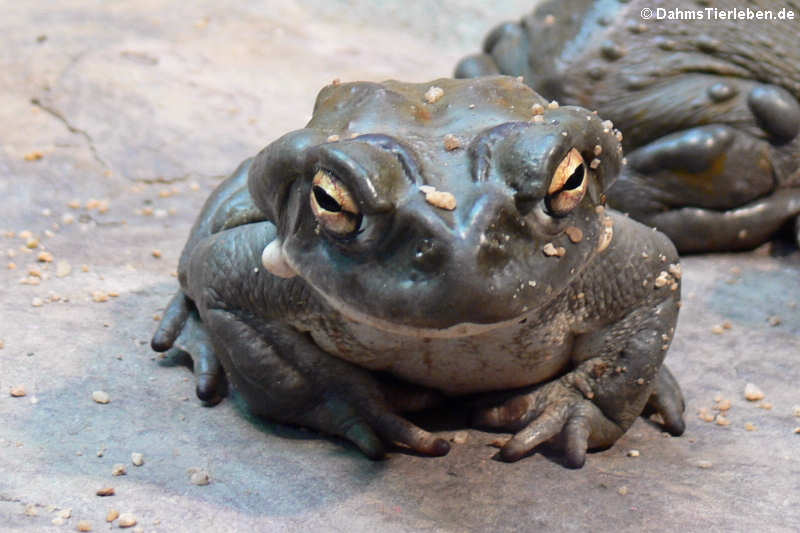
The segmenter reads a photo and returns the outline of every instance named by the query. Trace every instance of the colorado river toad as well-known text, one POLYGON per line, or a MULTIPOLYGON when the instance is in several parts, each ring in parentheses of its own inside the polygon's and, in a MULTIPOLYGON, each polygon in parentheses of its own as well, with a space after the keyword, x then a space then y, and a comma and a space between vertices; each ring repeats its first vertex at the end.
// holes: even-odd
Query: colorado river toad
POLYGON ((609 204, 667 233, 681 252, 734 250, 752 248, 772 237, 778 230, 788 227, 800 243, 800 3, 761 0, 745 3, 728 0, 712 2, 648 0, 549 0, 519 22, 500 25, 485 40, 483 53, 464 59, 456 69, 457 78, 500 73, 523 76, 526 82, 548 98, 597 110, 622 130, 628 163, 609 195, 609 204), (732 9, 770 14, 774 20, 745 20, 713 14, 732 9), (692 20, 676 20, 682 14, 692 20))
POLYGON ((310 123, 303 129, 286 134, 246 162, 211 195, 193 229, 179 263, 180 290, 169 305, 151 343, 158 352, 177 347, 193 355, 199 397, 213 401, 220 387, 220 365, 254 412, 277 421, 305 426, 348 439, 372 459, 383 456, 385 444, 399 444, 426 455, 447 454, 450 444, 404 419, 399 413, 429 406, 442 397, 508 391, 505 399, 477 410, 475 424, 516 433, 500 452, 504 460, 518 460, 546 440, 564 449, 569 466, 582 466, 588 448, 611 446, 643 412, 660 414, 668 432, 681 434, 684 404, 679 387, 662 362, 673 335, 679 307, 680 270, 675 249, 664 235, 603 207, 604 191, 614 182, 621 164, 621 148, 612 126, 585 109, 552 105, 516 79, 502 76, 471 80, 439 80, 421 85, 396 82, 332 84, 320 91, 310 123))

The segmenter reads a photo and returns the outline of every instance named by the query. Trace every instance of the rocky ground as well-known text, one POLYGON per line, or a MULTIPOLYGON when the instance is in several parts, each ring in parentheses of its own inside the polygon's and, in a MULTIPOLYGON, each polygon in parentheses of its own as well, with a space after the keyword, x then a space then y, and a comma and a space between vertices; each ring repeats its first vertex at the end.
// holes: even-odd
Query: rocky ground
POLYGON ((440 431, 455 441, 450 455, 435 460, 396 452, 383 462, 370 462, 347 445, 306 432, 253 419, 236 399, 205 409, 193 396, 193 381, 186 368, 165 366, 147 345, 158 316, 177 285, 173 271, 190 226, 208 192, 241 161, 284 132, 301 127, 309 117, 316 91, 334 78, 424 81, 449 74, 460 55, 476 50, 486 29, 527 10, 529 2, 512 0, 489 3, 456 0, 369 3, 365 0, 242 1, 224 8, 217 2, 87 2, 3 2, 0 23, 4 45, 0 50, 0 251, 0 486, 0 531, 108 530, 133 521, 141 531, 499 531, 530 530, 621 531, 796 531, 800 526, 800 391, 800 252, 780 247, 746 254, 689 257, 684 260, 684 307, 668 362, 688 397, 686 435, 665 439, 657 427, 641 419, 611 450, 591 454, 583 470, 566 470, 555 457, 537 454, 512 465, 496 461, 493 435, 449 424, 440 431), (745 400, 745 384, 754 382, 766 396, 760 401, 745 400), (132 463, 132 452, 144 455, 140 467, 132 463), (98 497, 97 490, 112 487, 114 495, 98 497), (124 515, 107 522, 112 509, 124 515))

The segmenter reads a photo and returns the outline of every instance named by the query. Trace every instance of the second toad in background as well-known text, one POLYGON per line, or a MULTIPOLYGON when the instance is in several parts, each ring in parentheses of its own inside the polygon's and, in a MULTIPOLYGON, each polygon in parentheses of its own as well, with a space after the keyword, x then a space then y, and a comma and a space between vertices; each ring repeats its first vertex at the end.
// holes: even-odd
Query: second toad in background
POLYGON ((751 249, 774 237, 781 229, 791 233, 793 240, 800 242, 800 22, 800 5, 797 1, 713 2, 642 0, 629 1, 554 0, 541 3, 533 13, 516 22, 499 25, 485 39, 483 52, 464 59, 455 71, 458 78, 498 73, 520 76, 545 97, 599 111, 600 115, 613 121, 624 134, 623 144, 628 163, 609 195, 610 205, 667 233, 681 253, 751 249), (762 12, 773 20, 743 20, 713 13, 748 10, 762 12), (686 21, 666 17, 670 13, 691 17, 686 21), (779 16, 791 12, 793 19, 779 16))

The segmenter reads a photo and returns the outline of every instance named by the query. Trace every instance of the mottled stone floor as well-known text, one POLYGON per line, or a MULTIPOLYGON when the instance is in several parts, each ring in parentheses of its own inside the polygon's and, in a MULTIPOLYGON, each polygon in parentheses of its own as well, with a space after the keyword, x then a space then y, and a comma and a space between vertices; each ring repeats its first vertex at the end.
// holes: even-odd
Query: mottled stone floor
POLYGON ((656 427, 640 420, 613 448, 590 456, 583 470, 566 470, 553 458, 538 454, 511 465, 494 460, 493 435, 471 430, 446 458, 428 459, 394 452, 387 461, 369 462, 348 446, 310 433, 254 420, 233 400, 209 410, 197 404, 188 370, 159 365, 147 344, 158 314, 177 285, 172 273, 192 221, 209 191, 244 158, 284 132, 301 127, 308 118, 316 91, 333 78, 424 81, 449 74, 459 56, 477 49, 485 30, 528 9, 524 0, 489 3, 460 1, 388 2, 299 0, 292 2, 237 1, 234 8, 215 2, 161 2, 2 2, 0 60, 0 251, 11 250, 0 272, 0 531, 71 531, 84 519, 98 532, 111 527, 104 520, 109 509, 134 514, 142 531, 643 531, 796 531, 800 526, 800 441, 792 408, 800 403, 800 252, 689 257, 684 262, 684 309, 668 360, 688 399, 687 432, 682 438, 664 438, 656 427), (717 395, 732 402, 726 427, 699 419, 698 410, 713 407, 717 395), (749 381, 761 387, 772 409, 743 400, 743 389, 749 381), (201 487, 190 482, 189 468, 206 470, 212 483, 201 487), (99 405, 91 398, 95 390, 107 391, 111 403, 99 405), (127 476, 111 476, 116 463, 127 464, 127 476), (130 464, 131 452, 145 454, 142 467, 130 464), (94 491, 112 485, 116 495, 102 498, 94 491), (63 509, 72 509, 62 526, 52 523, 63 509), (52 255, 51 264, 36 261, 43 250, 52 255), (14 387, 24 387, 26 396, 11 397, 14 387))

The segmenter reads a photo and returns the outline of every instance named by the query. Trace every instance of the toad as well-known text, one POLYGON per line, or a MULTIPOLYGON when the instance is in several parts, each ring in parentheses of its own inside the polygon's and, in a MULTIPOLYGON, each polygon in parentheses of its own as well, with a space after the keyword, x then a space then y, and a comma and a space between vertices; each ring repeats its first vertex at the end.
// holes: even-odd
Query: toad
POLYGON ((786 228, 800 244, 800 34, 797 30, 800 3, 758 0, 750 3, 646 0, 619 1, 549 0, 519 22, 500 25, 486 37, 483 53, 464 58, 455 71, 458 78, 501 73, 523 77, 528 84, 546 97, 596 110, 621 129, 628 163, 609 195, 610 205, 668 234, 681 253, 751 249, 786 228), (732 10, 770 15, 773 20, 722 18, 715 14, 732 10), (678 12, 692 15, 681 20, 678 12))
POLYGON ((662 363, 673 335, 679 308, 680 268, 673 244, 658 232, 603 206, 604 194, 617 177, 622 159, 620 143, 611 125, 587 110, 548 102, 515 78, 501 76, 470 80, 438 80, 428 83, 335 83, 321 90, 308 126, 285 135, 245 162, 212 193, 195 223, 178 265, 180 289, 167 307, 151 344, 156 351, 183 350, 193 357, 199 397, 213 404, 223 390, 224 372, 254 413, 275 421, 303 426, 350 441, 370 458, 382 457, 388 444, 435 456, 448 453, 450 443, 410 422, 402 414, 436 404, 444 397, 473 402, 476 395, 491 398, 474 412, 475 426, 515 433, 499 454, 507 461, 519 460, 544 442, 562 448, 567 466, 583 466, 587 450, 611 446, 641 414, 659 413, 668 432, 682 433, 684 402, 675 379, 662 363))

